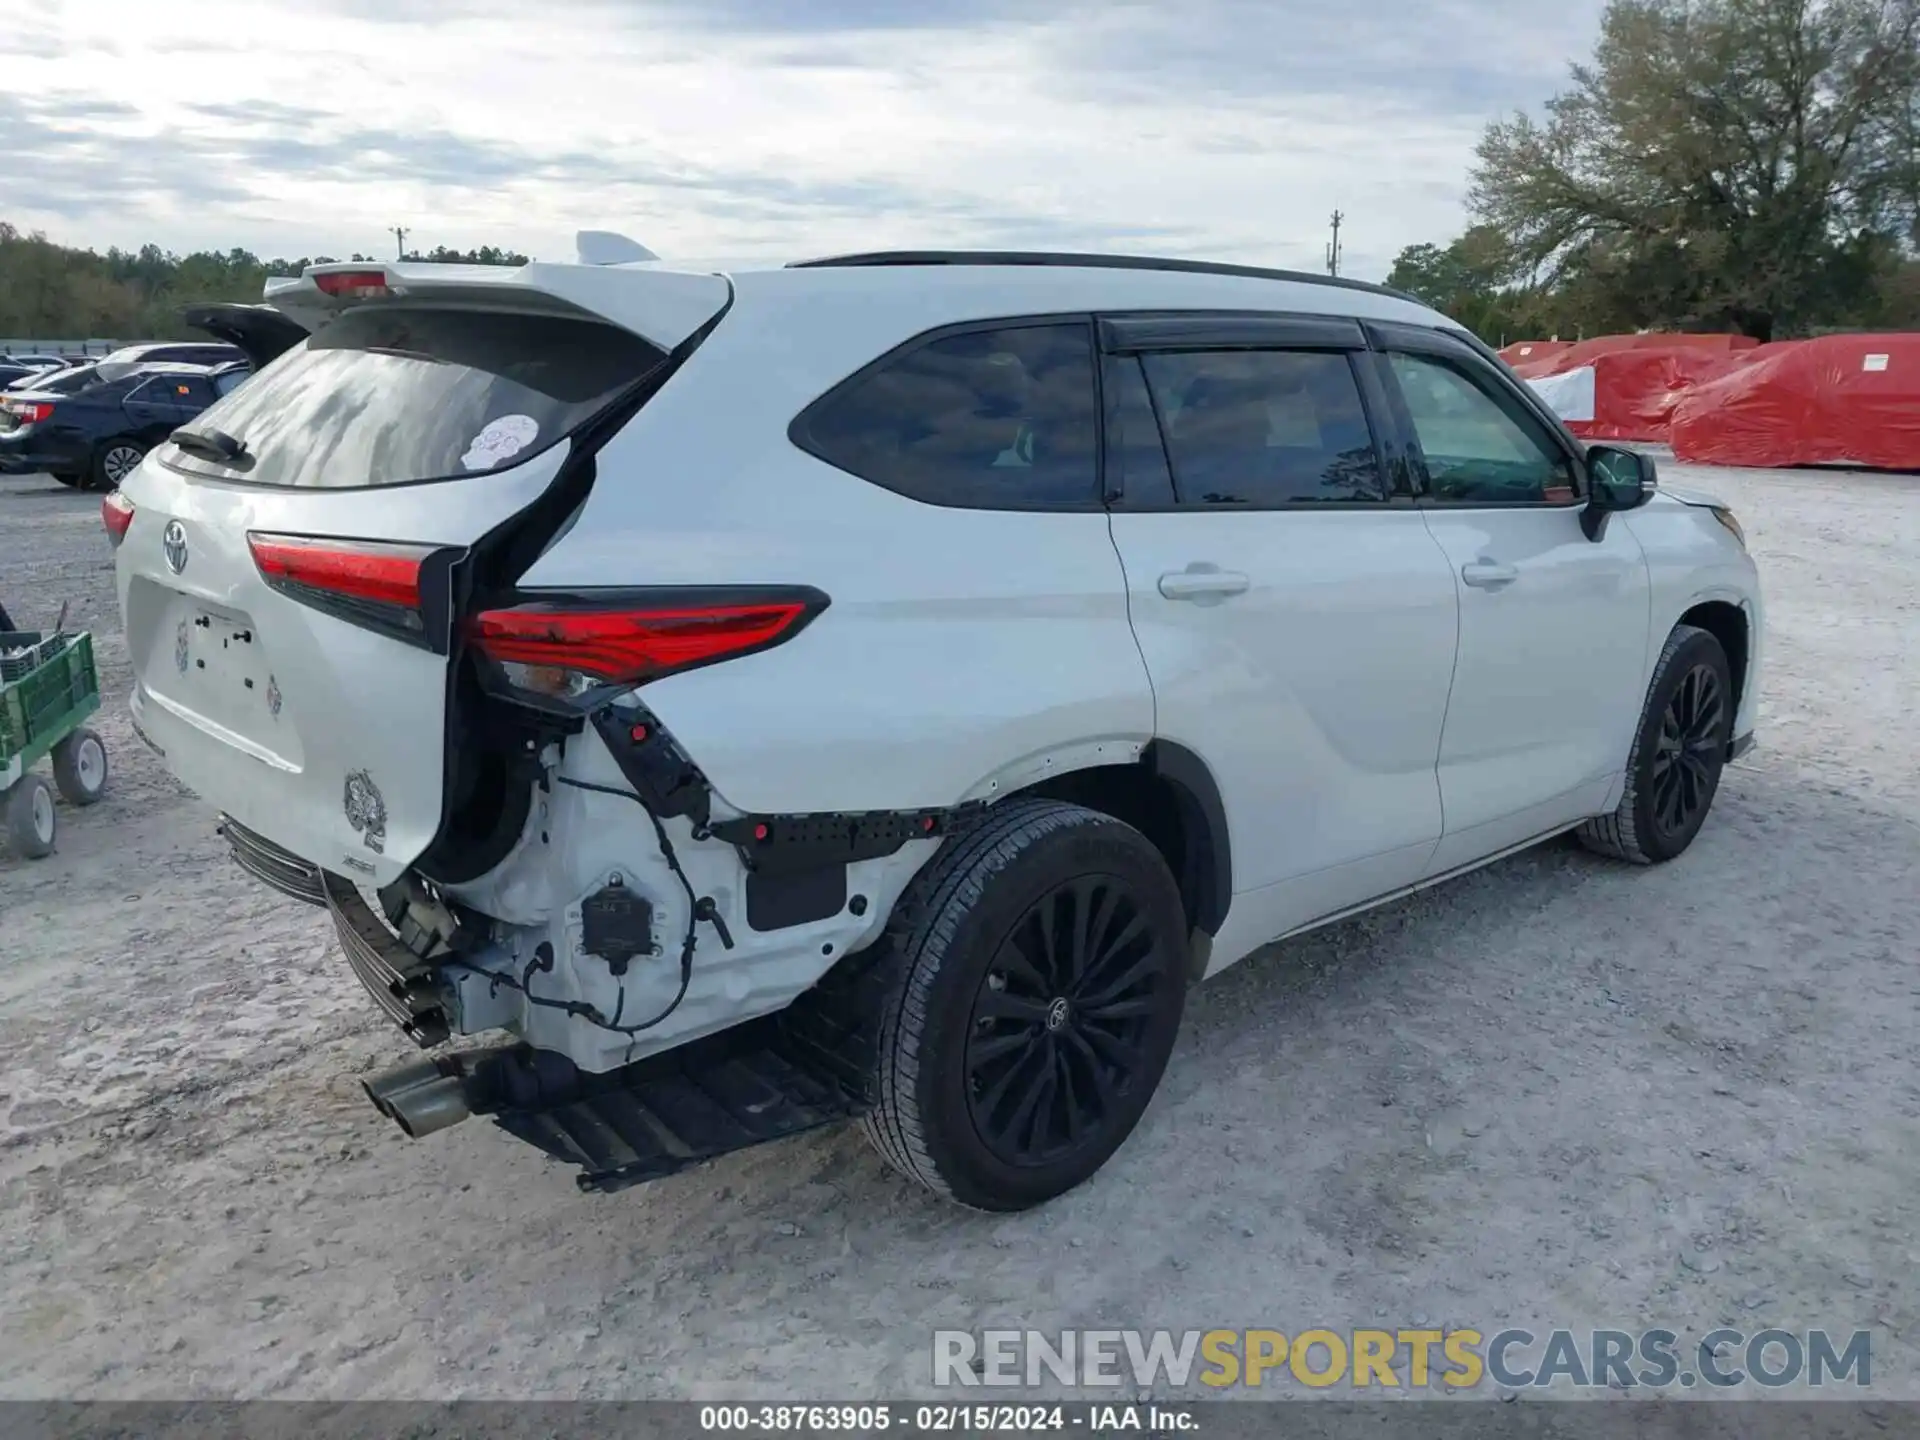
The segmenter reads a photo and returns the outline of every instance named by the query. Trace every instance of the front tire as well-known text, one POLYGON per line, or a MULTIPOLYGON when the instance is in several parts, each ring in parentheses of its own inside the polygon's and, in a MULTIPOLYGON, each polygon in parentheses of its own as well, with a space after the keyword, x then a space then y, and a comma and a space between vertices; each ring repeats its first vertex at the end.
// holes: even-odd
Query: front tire
POLYGON ((1040 1204, 1076 1186, 1096 1172, 1135 1128, 1162 1076, 1177 1036, 1189 979, 1187 925, 1177 887, 1156 847, 1130 826, 1079 806, 1019 799, 992 809, 978 825, 954 835, 911 882, 879 943, 879 972, 892 980, 879 999, 877 1104, 864 1123, 869 1139, 894 1168, 939 1194, 976 1209, 1011 1212, 1040 1204))
POLYGON ((1582 843, 1599 854, 1643 865, 1667 861, 1685 852, 1702 827, 1715 796, 1728 751, 1736 705, 1729 663, 1720 642, 1709 632, 1681 624, 1673 630, 1659 658, 1628 763, 1626 789, 1614 813, 1586 821, 1577 832, 1582 843))
POLYGON ((52 788, 38 774, 24 775, 6 795, 6 820, 9 840, 16 854, 33 859, 43 858, 53 853, 56 831, 56 822, 52 788))

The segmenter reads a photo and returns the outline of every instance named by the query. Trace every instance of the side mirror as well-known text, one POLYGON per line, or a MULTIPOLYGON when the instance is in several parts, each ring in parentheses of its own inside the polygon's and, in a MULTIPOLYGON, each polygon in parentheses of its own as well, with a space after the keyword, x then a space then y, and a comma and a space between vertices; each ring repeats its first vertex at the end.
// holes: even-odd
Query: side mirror
POLYGON ((1599 445, 1588 448, 1586 453, 1590 500, 1580 516, 1583 530, 1589 540, 1597 542, 1604 537, 1608 517, 1614 512, 1630 510, 1645 504, 1656 488, 1656 465, 1651 456, 1618 447, 1599 445))

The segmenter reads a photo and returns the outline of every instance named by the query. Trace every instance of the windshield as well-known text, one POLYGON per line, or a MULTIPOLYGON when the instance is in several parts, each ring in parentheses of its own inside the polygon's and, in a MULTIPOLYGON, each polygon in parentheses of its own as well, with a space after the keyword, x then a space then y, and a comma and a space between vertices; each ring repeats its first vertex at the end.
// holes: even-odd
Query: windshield
POLYGON ((663 352, 635 335, 598 321, 557 316, 378 305, 349 312, 291 350, 206 411, 195 428, 222 431, 247 447, 244 456, 227 464, 169 447, 162 460, 181 471, 264 485, 330 488, 356 488, 462 476, 522 462, 576 429, 665 359, 663 352))

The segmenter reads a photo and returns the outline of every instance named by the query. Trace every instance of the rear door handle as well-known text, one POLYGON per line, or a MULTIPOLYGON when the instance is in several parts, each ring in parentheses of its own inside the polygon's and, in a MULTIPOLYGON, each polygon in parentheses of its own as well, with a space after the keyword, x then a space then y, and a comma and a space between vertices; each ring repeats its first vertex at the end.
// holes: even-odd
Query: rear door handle
POLYGON ((1475 588, 1497 590, 1517 580, 1519 573, 1516 567, 1484 558, 1465 564, 1460 571, 1464 583, 1475 588))
POLYGON ((1228 597, 1243 593, 1250 588, 1250 579, 1245 573, 1224 571, 1209 562, 1193 562, 1184 571, 1164 573, 1158 580, 1158 590, 1166 599, 1204 604, 1218 603, 1228 597))

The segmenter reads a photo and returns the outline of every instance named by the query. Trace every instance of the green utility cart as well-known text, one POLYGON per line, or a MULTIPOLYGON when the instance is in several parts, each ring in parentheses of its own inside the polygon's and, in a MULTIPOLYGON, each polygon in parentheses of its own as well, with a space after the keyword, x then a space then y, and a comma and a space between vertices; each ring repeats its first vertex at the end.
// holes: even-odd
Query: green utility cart
POLYGON ((90 633, 64 634, 64 608, 53 632, 0 632, 0 795, 9 840, 15 852, 30 858, 42 858, 54 850, 56 822, 52 788, 33 768, 43 756, 51 756, 54 779, 62 795, 74 805, 90 805, 102 797, 108 774, 106 750, 99 736, 82 723, 99 708, 99 685, 90 633))

